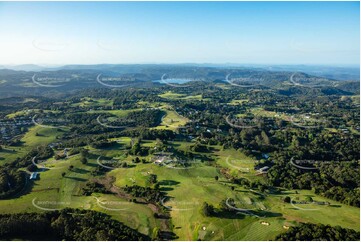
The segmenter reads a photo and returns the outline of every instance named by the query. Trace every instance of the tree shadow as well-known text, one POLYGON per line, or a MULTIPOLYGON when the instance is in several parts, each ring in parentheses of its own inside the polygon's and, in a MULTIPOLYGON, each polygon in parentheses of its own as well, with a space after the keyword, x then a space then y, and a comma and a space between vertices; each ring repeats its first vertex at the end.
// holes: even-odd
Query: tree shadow
POLYGON ((86 166, 95 167, 99 166, 99 164, 93 163, 89 163, 89 161, 86 165, 86 166))
POLYGON ((246 215, 243 213, 242 213, 235 211, 219 211, 221 212, 217 212, 213 215, 210 217, 214 217, 228 219, 241 219, 245 218, 246 215))
POLYGON ((282 213, 267 211, 252 211, 252 213, 261 217, 282 217, 282 213))
MULTIPOLYGON (((92 159, 96 159, 100 156, 99 155, 91 153, 90 152, 87 156, 88 158, 92 159)), ((102 158, 104 157, 102 156, 101 156, 102 158)))
POLYGON ((173 180, 163 180, 158 182, 159 185, 170 186, 174 186, 180 184, 180 182, 173 180))
POLYGON ((80 174, 86 174, 90 172, 91 171, 85 170, 87 169, 78 168, 74 168, 73 171, 80 174))
POLYGON ((169 191, 175 190, 173 188, 169 187, 162 187, 158 189, 161 191, 166 191, 164 192, 169 191))
POLYGON ((159 235, 158 236, 160 240, 168 241, 178 239, 176 238, 180 238, 173 232, 169 231, 159 231, 159 235))
POLYGON ((260 211, 252 210, 241 212, 243 211, 232 210, 230 210, 225 211, 217 211, 214 217, 220 218, 235 219, 242 219, 246 216, 248 216, 260 218, 281 217, 283 216, 281 215, 283 214, 269 211, 260 211))
POLYGON ((74 180, 83 182, 87 181, 87 179, 76 177, 64 176, 64 178, 68 178, 74 180))
POLYGON ((22 196, 29 194, 30 194, 33 188, 35 183, 34 181, 29 179, 26 177, 27 180, 25 184, 24 183, 22 189, 17 192, 14 194, 10 194, 8 197, 1 199, 0 200, 7 200, 19 198, 22 196))
MULTIPOLYGON (((123 167, 126 168, 133 168, 137 166, 133 164, 127 164, 127 167, 123 167)), ((120 168, 122 168, 121 166, 120 168)))
POLYGON ((102 148, 99 149, 102 150, 108 150, 106 151, 113 150, 118 150, 122 147, 124 146, 122 145, 121 144, 116 142, 117 143, 115 143, 108 147, 102 148))

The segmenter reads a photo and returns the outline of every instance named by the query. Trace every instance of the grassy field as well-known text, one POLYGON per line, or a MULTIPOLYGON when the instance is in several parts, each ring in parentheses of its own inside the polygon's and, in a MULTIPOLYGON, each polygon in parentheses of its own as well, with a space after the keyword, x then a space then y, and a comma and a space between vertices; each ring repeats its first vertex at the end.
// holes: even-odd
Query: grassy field
MULTIPOLYGON (((360 95, 356 95, 349 97, 352 99, 353 103, 358 104, 360 104, 360 95)), ((342 99, 344 97, 343 95, 342 99)))
POLYGON ((230 173, 234 176, 240 177, 244 177, 250 180, 259 180, 263 178, 260 176, 256 176, 256 171, 254 170, 254 166, 257 162, 257 160, 252 159, 244 155, 244 154, 232 149, 222 151, 222 150, 219 149, 222 147, 217 147, 218 152, 216 153, 217 157, 217 164, 218 164, 222 167, 224 167, 230 169, 230 173))
POLYGON ((32 114, 32 113, 34 114, 40 110, 38 109, 31 109, 27 110, 23 110, 8 114, 7 116, 6 114, 6 118, 11 119, 15 118, 19 116, 23 116, 28 114, 32 114))
POLYGON ((240 100, 234 99, 236 100, 233 100, 229 103, 227 104, 234 105, 242 105, 242 104, 247 102, 250 100, 246 99, 238 99, 240 100))
POLYGON ((91 176, 90 172, 98 165, 95 159, 89 159, 88 164, 84 165, 79 160, 79 154, 64 160, 55 161, 52 157, 43 163, 48 169, 40 173, 39 179, 35 181, 29 181, 22 195, 14 199, 0 200, 0 213, 37 212, 41 212, 53 209, 60 209, 66 207, 80 208, 87 209, 91 209, 109 214, 114 218, 139 231, 146 234, 151 235, 154 228, 158 226, 157 222, 153 216, 152 211, 149 207, 139 204, 130 203, 119 198, 113 195, 99 194, 93 194, 93 196, 81 196, 81 188, 91 176), (118 203, 126 207, 125 210, 113 206, 118 203), (71 172, 68 168, 71 164, 75 167, 71 172), (100 199, 102 203, 98 204, 97 199, 100 199), (61 176, 64 171, 66 176, 61 176), (108 206, 103 204, 108 202, 108 206))
POLYGON ((0 165, 10 162, 14 160, 18 157, 21 157, 25 155, 29 150, 29 148, 24 146, 7 146, 3 145, 2 147, 3 149, 4 150, 0 151, 0 165))
MULTIPOLYGON (((30 115, 32 116, 36 114, 39 114, 40 109, 25 109, 27 110, 23 110, 8 114, 7 116, 6 114, 6 118, 11 119, 23 116, 27 116, 30 115)), ((42 110, 43 113, 59 113, 59 111, 49 110, 42 110)), ((28 98, 23 101, 23 102, 36 101, 35 99, 28 98)))
POLYGON ((56 136, 60 135, 64 132, 53 128, 44 128, 39 126, 35 126, 28 129, 30 130, 21 138, 21 146, 3 146, 3 150, 0 153, 0 165, 14 160, 18 157, 22 157, 33 148, 42 145, 51 143, 56 141, 56 136))
POLYGON ((170 91, 166 92, 157 96, 168 99, 180 99, 186 96, 186 95, 173 92, 170 91))
POLYGON ((183 126, 189 121, 187 118, 180 115, 170 106, 166 104, 163 104, 158 107, 158 108, 165 112, 165 115, 162 117, 160 125, 154 128, 157 129, 164 129, 175 130, 179 127, 183 126))
MULTIPOLYGON (((285 191, 280 194, 271 194, 264 197, 258 194, 240 187, 232 191, 227 180, 223 179, 215 181, 214 176, 219 175, 218 168, 204 165, 188 169, 174 169, 153 164, 137 164, 136 168, 118 169, 111 171, 109 175, 116 177, 116 185, 121 186, 137 184, 143 186, 149 185, 147 181, 148 174, 157 174, 162 190, 166 191, 172 199, 163 204, 171 208, 172 222, 175 227, 175 233, 183 240, 195 240, 199 239, 218 240, 267 240, 271 239, 284 230, 283 225, 289 226, 298 222, 308 222, 338 225, 359 230, 359 209, 338 203, 318 196, 309 191, 298 191, 298 195, 293 191, 285 191), (232 198, 241 203, 240 207, 259 211, 263 209, 267 211, 265 219, 239 214, 239 218, 226 218, 204 217, 200 212, 201 205, 205 201, 217 206, 223 199, 232 198), (282 202, 281 198, 287 195, 295 199, 303 200, 307 196, 312 196, 315 201, 329 201, 331 206, 311 204, 294 206, 282 202), (262 225, 260 221, 267 221, 270 225, 262 225)), ((227 151, 220 155, 226 157, 233 155, 235 151, 227 151)), ((242 155, 236 160, 251 160, 242 155)), ((224 159, 220 157, 219 164, 227 165, 224 159)), ((256 176, 251 172, 248 176, 256 176)))
MULTIPOLYGON (((349 206, 315 195, 312 191, 298 190, 283 191, 276 194, 261 194, 231 183, 220 174, 220 167, 228 168, 232 175, 253 180, 265 179, 261 176, 258 176, 253 168, 257 161, 235 150, 222 150, 220 146, 212 146, 212 151, 206 154, 215 159, 212 166, 201 162, 186 168, 182 167, 162 166, 151 163, 142 163, 132 164, 131 160, 135 157, 124 155, 124 149, 132 143, 129 137, 112 138, 118 144, 106 149, 96 149, 87 147, 92 155, 88 160, 88 164, 81 164, 79 155, 75 155, 63 160, 55 161, 52 157, 45 162, 47 170, 40 172, 40 179, 33 181, 29 181, 23 192, 13 199, 0 200, 0 213, 29 212, 41 212, 48 209, 57 209, 68 207, 98 210, 107 214, 129 226, 136 229, 145 234, 152 235, 153 229, 160 226, 158 220, 154 218, 151 208, 145 204, 132 203, 110 194, 94 194, 90 196, 82 196, 81 191, 82 186, 92 177, 91 172, 98 166, 97 157, 101 156, 118 159, 129 164, 129 168, 118 168, 110 171, 106 174, 115 178, 115 185, 120 187, 134 185, 149 186, 148 178, 150 174, 156 174, 162 191, 166 192, 169 199, 163 201, 163 206, 170 210, 174 232, 182 240, 272 240, 278 234, 286 229, 282 226, 291 226, 301 222, 322 223, 359 230, 359 208, 349 206), (222 201, 230 198, 234 199, 237 208, 248 209, 260 217, 234 212, 233 216, 204 217, 200 211, 204 201, 218 207, 222 201), (304 200, 307 196, 311 196, 314 201, 327 201, 331 205, 303 204, 291 204, 282 202, 283 196, 290 196, 295 202, 304 200), (70 165, 74 165, 74 169, 69 170, 70 165), (215 175, 220 177, 217 182, 215 175), (268 225, 260 224, 267 221, 268 225), (230 186, 236 186, 233 191, 230 186)), ((23 146, 15 148, 14 152, 10 151, 9 147, 5 147, 6 151, 0 153, 1 157, 8 159, 23 155, 30 148, 56 141, 56 136, 63 132, 56 129, 44 128, 35 125, 23 138, 23 146)), ((192 143, 188 142, 170 142, 170 145, 180 150, 187 150, 192 143)), ((175 111, 164 108, 169 119, 179 118, 175 111)), ((153 148, 156 144, 156 141, 142 140, 142 146, 153 148)), ((143 157, 149 162, 151 156, 143 157)))
POLYGON ((54 128, 44 128, 39 126, 35 126, 29 129, 29 130, 24 136, 21 140, 21 141, 25 143, 25 146, 35 147, 41 145, 48 144, 53 142, 56 141, 56 136, 60 135, 64 132, 54 128))
POLYGON ((139 111, 142 109, 130 109, 126 110, 94 110, 86 112, 88 113, 96 113, 103 114, 107 113, 115 115, 119 117, 124 117, 131 112, 135 111, 139 111))
POLYGON ((203 99, 201 94, 197 95, 189 95, 181 94, 170 91, 169 91, 159 95, 158 96, 166 99, 175 100, 208 100, 204 98, 203 99))
POLYGON ((109 99, 99 98, 95 98, 83 97, 80 102, 71 104, 74 107, 97 107, 112 106, 113 104, 113 100, 109 99))
MULTIPOLYGON (((135 229, 144 234, 151 236, 154 228, 159 227, 159 222, 154 218, 152 210, 147 206, 140 204, 129 202, 122 199, 113 195, 95 194, 101 202, 101 207, 97 202, 95 206, 92 202, 92 209, 101 212, 106 213, 110 215, 115 219, 122 222, 128 226, 135 229)), ((96 201, 95 197, 92 199, 96 201)))

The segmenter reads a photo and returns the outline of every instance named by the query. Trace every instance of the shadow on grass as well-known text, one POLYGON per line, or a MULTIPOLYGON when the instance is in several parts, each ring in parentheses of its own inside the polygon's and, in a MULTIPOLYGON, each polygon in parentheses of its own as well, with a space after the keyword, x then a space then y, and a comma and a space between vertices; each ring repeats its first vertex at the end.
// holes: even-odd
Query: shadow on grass
POLYGON ((114 150, 121 150, 119 149, 123 147, 124 146, 119 143, 115 143, 109 147, 103 148, 99 148, 99 150, 107 150, 105 151, 114 150))
POLYGON ((243 211, 232 210, 230 211, 217 211, 213 216, 213 217, 231 219, 242 219, 246 216, 263 218, 278 217, 282 217, 282 214, 268 211, 256 211, 252 210, 241 212, 243 211))
POLYGON ((246 215, 242 213, 235 211, 220 211, 222 212, 217 212, 213 215, 211 217, 221 218, 228 219, 241 219, 245 218, 246 215))
POLYGON ((81 174, 86 174, 90 172, 91 171, 85 170, 87 169, 78 168, 74 168, 73 171, 74 172, 81 174))
POLYGON ((170 231, 159 231, 159 236, 160 240, 164 240, 168 241, 177 239, 178 238, 179 238, 176 234, 170 231))
POLYGON ((130 164, 128 164, 127 167, 117 167, 120 168, 132 168, 136 167, 136 165, 130 164))
POLYGON ((282 217, 282 213, 273 212, 269 211, 252 211, 252 213, 261 217, 282 217))
POLYGON ((83 182, 87 181, 87 179, 76 177, 65 176, 64 178, 66 178, 74 180, 83 182))
POLYGON ((165 191, 163 192, 175 190, 171 187, 162 187, 158 189, 161 191, 165 191))
POLYGON ((85 165, 91 167, 96 167, 100 165, 96 163, 89 163, 89 162, 85 165))
POLYGON ((0 151, 0 153, 12 153, 10 154, 16 153, 16 151, 7 149, 4 149, 0 151))
POLYGON ((26 176, 26 181, 23 185, 22 189, 14 194, 12 194, 5 198, 1 199, 2 200, 7 200, 19 198, 24 195, 30 194, 34 186, 35 182, 32 180, 31 180, 28 178, 26 173, 23 174, 26 176))
MULTIPOLYGON (((90 153, 86 156, 90 159, 95 159, 96 160, 99 156, 99 155, 91 153, 90 153)), ((109 159, 111 159, 110 157, 109 159)))
POLYGON ((180 182, 173 180, 163 180, 158 182, 159 185, 170 186, 174 186, 180 184, 180 182))

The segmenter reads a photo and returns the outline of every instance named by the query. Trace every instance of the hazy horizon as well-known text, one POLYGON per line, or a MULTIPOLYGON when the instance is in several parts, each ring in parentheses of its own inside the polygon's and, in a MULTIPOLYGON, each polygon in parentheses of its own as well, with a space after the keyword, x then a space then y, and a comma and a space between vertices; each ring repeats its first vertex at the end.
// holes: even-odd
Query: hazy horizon
POLYGON ((199 63, 195 62, 183 62, 175 63, 177 62, 171 63, 173 62, 167 63, 155 63, 149 62, 143 63, 137 62, 139 63, 103 63, 91 63, 87 64, 79 63, 52 64, 45 64, 47 63, 41 64, 28 63, 10 64, 4 64, 0 63, 0 66, 16 67, 21 66, 32 66, 30 65, 48 68, 57 68, 65 66, 85 66, 108 65, 193 65, 208 66, 237 67, 265 67, 269 66, 280 67, 294 67, 299 66, 312 67, 316 67, 318 66, 322 67, 351 68, 360 68, 360 64, 336 64, 338 63, 332 64, 333 63, 327 64, 306 64, 302 63, 296 64, 298 63, 291 64, 283 63, 285 64, 279 63, 232 63, 200 62, 199 63))

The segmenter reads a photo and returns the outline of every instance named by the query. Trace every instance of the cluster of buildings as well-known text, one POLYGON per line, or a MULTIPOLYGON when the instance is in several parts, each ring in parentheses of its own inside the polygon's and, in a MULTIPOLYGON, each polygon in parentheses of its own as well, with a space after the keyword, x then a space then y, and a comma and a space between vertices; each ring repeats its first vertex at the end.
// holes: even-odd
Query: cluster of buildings
POLYGON ((14 137, 26 131, 26 129, 23 129, 29 127, 34 124, 30 118, 22 118, 24 119, 20 119, 8 120, 9 119, 4 120, 0 120, 0 142, 5 142, 10 140, 14 137))

